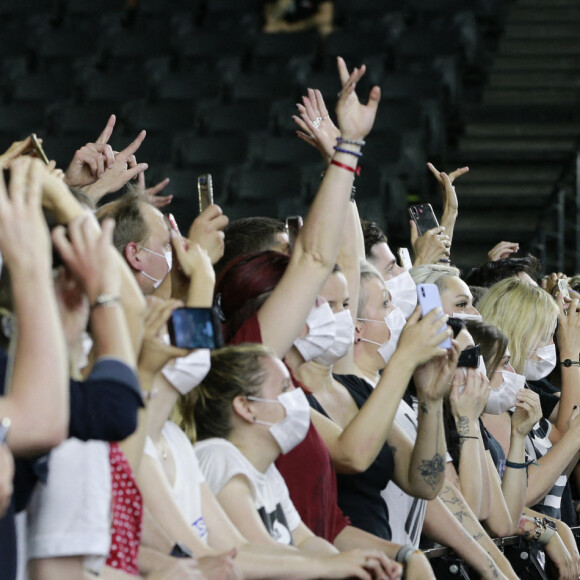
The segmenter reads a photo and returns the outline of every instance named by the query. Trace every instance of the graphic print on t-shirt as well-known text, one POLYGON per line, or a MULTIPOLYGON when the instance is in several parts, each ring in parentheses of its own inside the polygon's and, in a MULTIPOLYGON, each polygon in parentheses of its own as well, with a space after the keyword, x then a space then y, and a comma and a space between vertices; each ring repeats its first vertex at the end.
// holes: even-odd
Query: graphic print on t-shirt
POLYGON ((293 545, 293 539, 283 511, 280 503, 278 503, 273 511, 268 514, 263 506, 258 509, 259 514, 270 535, 276 542, 289 545, 293 545))

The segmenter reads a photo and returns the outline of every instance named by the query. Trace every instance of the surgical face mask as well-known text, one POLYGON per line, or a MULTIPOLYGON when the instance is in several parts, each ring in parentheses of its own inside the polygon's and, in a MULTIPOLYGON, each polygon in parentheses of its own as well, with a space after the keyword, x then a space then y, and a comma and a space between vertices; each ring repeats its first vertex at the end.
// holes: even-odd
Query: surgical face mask
POLYGON ((456 313, 452 313, 452 318, 454 318, 466 321, 468 320, 472 320, 480 322, 482 322, 482 316, 479 314, 456 313))
POLYGON ((417 293, 416 286, 409 272, 407 271, 389 280, 385 281, 386 286, 391 295, 393 305, 400 309, 406 320, 410 317, 414 310, 417 304, 417 293))
MULTIPOLYGON (((390 337, 385 343, 381 344, 367 339, 361 338, 361 341, 370 343, 379 346, 378 351, 377 351, 384 361, 387 364, 395 351, 401 334, 406 322, 404 315, 396 306, 385 318, 384 321, 390 332, 390 337)), ((369 319, 359 318, 358 320, 369 322, 376 322, 383 323, 383 321, 377 321, 369 319)))
POLYGON ((555 367, 557 362, 556 349, 554 344, 550 344, 539 348, 535 352, 540 360, 532 360, 528 358, 525 362, 524 367, 524 375, 527 380, 539 380, 549 375, 555 367))
POLYGON ((492 388, 486 405, 485 412, 490 414, 499 415, 507 411, 515 406, 517 393, 525 387, 525 377, 516 373, 504 370, 496 371, 502 374, 503 381, 499 387, 495 389, 492 388))
POLYGON ((482 355, 479 355, 477 368, 480 373, 485 377, 487 376, 487 371, 485 365, 484 359, 482 355))
POLYGON ((335 339, 336 333, 336 323, 334 315, 331 308, 327 302, 325 302, 312 308, 306 320, 308 328, 308 333, 306 337, 302 338, 298 338, 294 341, 294 345, 300 353, 306 362, 308 362, 324 354, 332 345, 335 339))
POLYGON ((334 341, 327 351, 314 359, 318 363, 329 367, 342 358, 347 354, 354 341, 354 324, 349 310, 344 310, 334 314, 336 325, 336 333, 334 341))
POLYGON ((310 424, 310 407, 307 399, 303 391, 299 387, 278 396, 277 399, 266 399, 247 395, 247 399, 259 402, 268 403, 280 404, 284 407, 286 414, 285 418, 276 423, 269 422, 255 419, 255 423, 268 426, 271 434, 278 444, 283 454, 287 453, 293 449, 303 441, 308 431, 310 424))
MULTIPOLYGON (((141 246, 141 249, 152 254, 165 259, 168 267, 168 271, 166 276, 171 272, 172 268, 173 255, 171 250, 167 250, 162 254, 141 246)), ((165 277, 158 279, 148 274, 143 270, 141 271, 146 277, 154 282, 154 289, 156 289, 160 286, 163 281, 165 277)))
MULTIPOLYGON (((177 391, 183 395, 185 395, 199 385, 208 373, 211 367, 210 349, 197 349, 185 356, 176 358, 172 366, 166 365, 162 370, 162 374, 177 391)), ((169 341, 169 335, 166 340, 169 341)))

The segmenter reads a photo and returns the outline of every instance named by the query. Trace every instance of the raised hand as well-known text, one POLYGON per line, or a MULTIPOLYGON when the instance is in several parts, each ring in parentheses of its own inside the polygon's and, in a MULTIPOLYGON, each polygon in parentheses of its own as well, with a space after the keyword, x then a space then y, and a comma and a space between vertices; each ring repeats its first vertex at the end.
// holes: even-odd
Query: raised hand
POLYGON ((65 182, 69 187, 82 188, 91 184, 102 177, 106 169, 112 168, 115 161, 114 153, 108 142, 112 134, 116 119, 115 115, 111 115, 104 129, 95 142, 96 143, 89 143, 77 150, 65 173, 65 182))
POLYGON ((0 249, 4 262, 11 270, 16 269, 27 272, 49 271, 52 263, 50 237, 47 225, 42 212, 42 181, 47 172, 46 166, 39 160, 28 157, 19 157, 10 164, 10 182, 7 189, 2 175, 0 175, 0 249))
MULTIPOLYGON (((14 141, 4 153, 0 155, 0 169, 7 169, 12 161, 23 155, 33 151, 33 143, 32 139, 29 135, 27 138, 21 141, 14 141)), ((40 138, 39 140, 40 144, 42 141, 40 138)))
POLYGON ((458 425, 458 431, 461 422, 470 423, 475 423, 484 411, 490 391, 490 385, 488 379, 475 369, 462 367, 456 371, 449 399, 452 412, 458 425), (462 393, 460 388, 464 383, 465 387, 462 393))
POLYGON ((451 242, 449 236, 445 234, 445 228, 441 226, 431 229, 419 237, 415 222, 410 220, 411 236, 411 243, 414 254, 414 260, 413 265, 416 266, 424 264, 435 264, 442 260, 449 261, 451 242))
POLYGON ((513 242, 501 241, 494 246, 488 253, 488 261, 495 261, 509 257, 510 255, 519 251, 519 244, 513 242))
POLYGON ((167 334, 166 324, 174 309, 183 306, 182 302, 175 300, 166 301, 149 295, 147 299, 147 310, 145 316, 145 328, 141 350, 139 356, 139 371, 154 376, 173 358, 186 356, 190 351, 172 346, 165 341, 163 336, 167 334))
POLYGON ((106 219, 102 225, 102 230, 95 226, 94 217, 90 214, 86 214, 70 222, 68 227, 69 241, 64 226, 57 226, 53 231, 53 241, 68 268, 81 282, 88 296, 90 304, 94 304, 98 296, 104 294, 119 296, 121 283, 121 279, 112 239, 114 228, 114 220, 106 219))
POLYGON ((148 163, 137 163, 134 155, 139 148, 146 136, 146 131, 142 130, 133 142, 120 152, 116 153, 113 165, 105 171, 99 179, 84 189, 85 193, 90 197, 95 204, 106 194, 118 191, 128 182, 136 177, 148 168, 148 163))
POLYGON ((222 256, 224 251, 224 229, 227 225, 229 221, 219 206, 212 204, 205 209, 194 221, 190 227, 188 234, 188 240, 193 244, 197 243, 201 247, 205 249, 214 265, 222 256))
POLYGON ((432 163, 427 163, 427 166, 438 182, 440 186, 442 196, 444 211, 458 211, 458 203, 456 193, 453 184, 456 179, 469 171, 468 167, 459 168, 449 174, 444 173, 437 170, 432 163))
POLYGON ((137 188, 146 198, 154 206, 159 209, 164 207, 170 204, 174 195, 160 196, 157 195, 166 188, 170 181, 170 179, 166 178, 154 186, 147 188, 145 182, 145 171, 138 174, 138 183, 137 188))
POLYGON ((448 355, 448 350, 438 347, 447 337, 452 338, 452 331, 447 325, 448 316, 442 313, 439 308, 434 309, 421 319, 421 309, 418 305, 405 325, 398 342, 397 348, 393 357, 402 357, 415 366, 422 365, 434 357, 448 355))
POLYGON ((515 411, 512 415, 511 420, 512 429, 522 436, 527 436, 535 424, 539 421, 542 416, 542 411, 540 403, 539 395, 530 389, 520 389, 516 397, 515 411))
POLYGON ((308 89, 308 95, 303 97, 303 104, 296 104, 301 117, 293 116, 293 120, 299 126, 301 130, 296 132, 297 136, 305 142, 319 150, 325 162, 329 164, 334 152, 333 148, 336 144, 337 138, 341 136, 341 132, 334 124, 326 108, 322 94, 319 90, 308 89))
POLYGON ((365 64, 349 73, 345 62, 341 57, 337 57, 338 70, 342 87, 339 100, 336 107, 338 126, 344 139, 361 140, 371 131, 376 115, 381 95, 380 88, 376 86, 372 88, 366 106, 360 103, 355 91, 357 83, 366 72, 365 64))
POLYGON ((433 358, 425 364, 417 368, 413 376, 419 398, 424 401, 429 400, 433 401, 444 398, 450 391, 460 352, 460 348, 456 342, 452 340, 452 347, 447 356, 440 356, 433 358))

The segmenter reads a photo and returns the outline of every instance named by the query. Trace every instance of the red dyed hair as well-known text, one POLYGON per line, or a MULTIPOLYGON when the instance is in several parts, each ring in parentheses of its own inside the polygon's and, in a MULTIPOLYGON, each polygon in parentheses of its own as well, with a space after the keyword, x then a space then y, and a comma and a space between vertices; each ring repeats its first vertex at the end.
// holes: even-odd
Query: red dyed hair
POLYGON ((215 294, 220 296, 219 302, 225 321, 223 328, 226 343, 230 341, 239 329, 245 320, 249 319, 257 312, 283 276, 290 260, 290 255, 270 250, 242 256, 231 261, 222 272, 216 283, 215 294))

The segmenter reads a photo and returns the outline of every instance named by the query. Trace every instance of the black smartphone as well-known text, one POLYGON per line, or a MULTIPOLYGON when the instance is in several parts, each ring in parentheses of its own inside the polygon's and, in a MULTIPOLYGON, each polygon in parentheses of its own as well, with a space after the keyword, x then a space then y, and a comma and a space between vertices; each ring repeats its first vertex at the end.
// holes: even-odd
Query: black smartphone
POLYGON ((212 308, 198 308, 182 307, 174 310, 168 322, 168 328, 171 344, 178 347, 188 349, 204 348, 215 349, 223 347, 224 344, 219 317, 216 311, 212 308))
POLYGON ((5 417, 0 421, 0 444, 3 444, 6 440, 7 435, 10 427, 11 425, 11 421, 9 418, 5 417))
POLYGON ((431 204, 420 204, 418 205, 414 205, 409 208, 409 213, 411 218, 415 223, 417 227, 418 235, 421 236, 426 232, 431 229, 438 227, 439 225, 432 208, 431 204))
POLYGON ((460 367, 477 368, 479 364, 480 348, 479 344, 472 347, 467 348, 461 352, 458 361, 457 366, 460 367))
POLYGON ((213 204, 213 189, 212 178, 211 174, 203 174, 198 177, 197 184, 198 188, 199 208, 199 213, 202 213, 208 206, 213 204))
POLYGON ((31 133, 31 135, 30 135, 33 145, 35 151, 38 156, 44 163, 48 165, 49 164, 49 160, 40 143, 35 133, 31 133))
POLYGON ((302 216, 288 216, 286 219, 286 232, 288 236, 290 249, 293 249, 300 230, 303 225, 303 221, 302 216))

